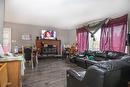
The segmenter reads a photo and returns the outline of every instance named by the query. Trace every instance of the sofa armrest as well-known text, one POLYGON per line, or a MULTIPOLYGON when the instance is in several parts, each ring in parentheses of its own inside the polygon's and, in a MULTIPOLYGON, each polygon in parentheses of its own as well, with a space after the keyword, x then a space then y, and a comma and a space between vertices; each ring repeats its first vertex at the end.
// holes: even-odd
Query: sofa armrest
POLYGON ((84 77, 86 72, 85 70, 79 71, 73 70, 69 69, 71 70, 67 70, 67 77, 71 77, 76 78, 76 79, 81 81, 84 77))
POLYGON ((83 54, 79 54, 78 57, 81 58, 85 57, 87 55, 83 54))

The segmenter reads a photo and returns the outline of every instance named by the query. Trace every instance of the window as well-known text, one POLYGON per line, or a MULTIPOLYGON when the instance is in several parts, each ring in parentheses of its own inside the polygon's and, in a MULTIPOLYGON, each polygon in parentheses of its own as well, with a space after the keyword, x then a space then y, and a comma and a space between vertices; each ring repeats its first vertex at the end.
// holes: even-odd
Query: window
POLYGON ((3 47, 4 53, 10 52, 11 50, 11 28, 4 28, 3 31, 3 47))
POLYGON ((101 29, 100 29, 94 34, 95 42, 91 36, 90 32, 89 34, 89 50, 93 50, 97 51, 100 50, 100 41, 101 29))

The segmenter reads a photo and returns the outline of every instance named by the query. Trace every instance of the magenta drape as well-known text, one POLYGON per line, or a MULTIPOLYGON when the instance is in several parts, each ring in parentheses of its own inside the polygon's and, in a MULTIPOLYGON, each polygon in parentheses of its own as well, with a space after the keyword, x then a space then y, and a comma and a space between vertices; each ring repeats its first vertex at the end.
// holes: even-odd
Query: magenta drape
POLYGON ((126 42, 127 28, 127 19, 128 15, 124 15, 124 16, 118 18, 112 19, 106 24, 103 25, 101 29, 101 33, 100 44, 100 50, 104 51, 108 50, 112 51, 125 52, 125 46, 126 48, 125 44, 126 42))
POLYGON ((77 44, 78 52, 82 52, 86 50, 88 50, 88 30, 87 32, 86 28, 82 27, 82 28, 77 29, 76 33, 77 31, 77 44))

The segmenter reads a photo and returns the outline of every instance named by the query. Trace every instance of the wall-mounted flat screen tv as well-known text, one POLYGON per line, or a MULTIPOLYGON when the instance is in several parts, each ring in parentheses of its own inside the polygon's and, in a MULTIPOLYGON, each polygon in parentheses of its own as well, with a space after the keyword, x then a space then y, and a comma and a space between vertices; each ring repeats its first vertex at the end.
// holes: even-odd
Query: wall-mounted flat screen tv
POLYGON ((44 39, 56 39, 56 31, 50 30, 42 30, 41 33, 41 38, 44 39))

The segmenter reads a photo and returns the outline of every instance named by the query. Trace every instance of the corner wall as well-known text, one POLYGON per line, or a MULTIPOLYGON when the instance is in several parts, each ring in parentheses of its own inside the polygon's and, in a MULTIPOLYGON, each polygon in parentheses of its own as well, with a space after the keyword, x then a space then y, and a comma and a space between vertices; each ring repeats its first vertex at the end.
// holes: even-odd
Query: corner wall
POLYGON ((76 29, 71 29, 73 30, 69 30, 69 44, 72 45, 74 43, 76 43, 76 29))
POLYGON ((4 16, 4 10, 5 4, 5 0, 0 0, 0 43, 2 43, 3 37, 3 28, 4 16))

